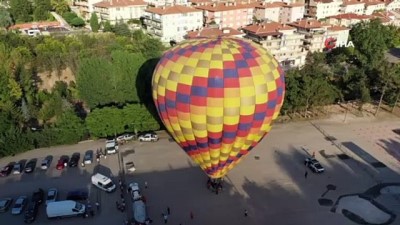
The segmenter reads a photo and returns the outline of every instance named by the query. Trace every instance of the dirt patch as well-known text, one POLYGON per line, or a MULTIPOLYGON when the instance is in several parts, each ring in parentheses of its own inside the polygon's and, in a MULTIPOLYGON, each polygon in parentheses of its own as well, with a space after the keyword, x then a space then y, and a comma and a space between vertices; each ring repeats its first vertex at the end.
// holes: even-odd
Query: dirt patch
POLYGON ((61 71, 61 75, 59 77, 57 73, 58 72, 52 72, 51 74, 48 72, 44 72, 38 73, 38 77, 40 78, 39 84, 38 86, 40 90, 46 90, 50 91, 53 87, 57 81, 63 81, 67 83, 68 85, 71 81, 75 82, 75 76, 71 70, 70 68, 66 68, 66 69, 61 71))

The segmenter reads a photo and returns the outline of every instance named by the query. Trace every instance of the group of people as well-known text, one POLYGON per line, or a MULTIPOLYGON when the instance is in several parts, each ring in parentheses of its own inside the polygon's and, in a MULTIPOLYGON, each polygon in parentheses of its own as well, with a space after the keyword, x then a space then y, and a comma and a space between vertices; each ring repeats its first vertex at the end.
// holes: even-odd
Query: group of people
POLYGON ((126 207, 126 201, 125 203, 124 193, 125 185, 121 179, 119 179, 119 185, 121 193, 120 194, 121 199, 121 203, 118 201, 116 201, 116 207, 119 211, 124 212, 126 207))
POLYGON ((223 186, 222 185, 223 181, 221 177, 221 179, 214 179, 208 178, 207 184, 207 188, 211 190, 217 194, 218 196, 218 193, 222 191, 223 186))

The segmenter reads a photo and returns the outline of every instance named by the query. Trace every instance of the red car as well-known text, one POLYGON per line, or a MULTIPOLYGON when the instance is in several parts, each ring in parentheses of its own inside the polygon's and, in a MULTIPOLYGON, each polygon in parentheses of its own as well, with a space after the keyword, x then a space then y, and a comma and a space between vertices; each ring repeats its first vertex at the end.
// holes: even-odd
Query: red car
POLYGON ((58 170, 63 170, 67 164, 68 163, 68 159, 64 158, 65 159, 59 159, 57 163, 56 168, 58 170))

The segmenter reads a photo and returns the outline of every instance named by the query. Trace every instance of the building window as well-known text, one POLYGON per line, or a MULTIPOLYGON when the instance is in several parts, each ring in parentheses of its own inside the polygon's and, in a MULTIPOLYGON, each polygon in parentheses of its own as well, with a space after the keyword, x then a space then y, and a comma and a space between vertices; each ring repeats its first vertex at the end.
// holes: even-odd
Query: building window
POLYGON ((117 6, 116 11, 120 11, 120 8, 118 7, 117 6))

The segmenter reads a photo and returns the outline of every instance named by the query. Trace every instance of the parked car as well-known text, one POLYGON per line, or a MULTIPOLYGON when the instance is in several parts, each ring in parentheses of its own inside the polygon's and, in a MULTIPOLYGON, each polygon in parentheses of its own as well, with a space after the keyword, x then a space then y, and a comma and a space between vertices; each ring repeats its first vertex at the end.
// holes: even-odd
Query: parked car
POLYGON ((139 187, 139 184, 135 182, 133 182, 128 185, 128 191, 131 195, 133 201, 136 201, 141 199, 142 198, 139 187))
POLYGON ((71 158, 68 164, 70 168, 71 167, 77 167, 79 163, 80 157, 80 153, 74 153, 71 158))
POLYGON ((47 205, 49 204, 47 203, 54 202, 57 200, 58 194, 58 190, 55 188, 50 188, 47 193, 46 204, 47 205))
POLYGON ((158 137, 156 134, 152 134, 148 133, 149 134, 146 134, 139 136, 138 140, 141 142, 153 142, 158 141, 159 138, 158 137))
POLYGON ((324 172, 324 168, 322 166, 319 162, 319 161, 314 158, 310 157, 307 157, 304 162, 306 166, 310 168, 314 173, 320 173, 324 172))
POLYGON ((99 188, 100 189, 109 193, 115 191, 116 187, 116 186, 111 179, 99 173, 97 173, 91 177, 92 184, 99 188))
POLYGON ((78 202, 73 201, 69 200, 64 200, 66 201, 60 201, 49 203, 46 208, 46 212, 47 216, 49 219, 54 218, 62 218, 67 217, 78 216, 83 215, 86 211, 86 207, 85 205, 78 202))
POLYGON ((86 151, 86 152, 84 156, 83 163, 86 165, 91 164, 93 160, 93 150, 90 150, 86 151))
POLYGON ((113 154, 117 153, 119 147, 117 142, 113 139, 108 139, 110 140, 106 140, 106 145, 105 150, 106 154, 113 154))
POLYGON ((12 202, 12 198, 3 198, 5 199, 0 199, 0 212, 3 212, 1 213, 8 211, 9 208, 12 202))
POLYGON ((69 200, 80 201, 87 200, 88 198, 88 193, 86 191, 76 190, 77 191, 72 191, 67 194, 67 199, 65 200, 69 200))
POLYGON ((30 223, 34 222, 37 216, 39 205, 39 203, 34 201, 32 201, 28 206, 27 210, 25 211, 24 222, 26 223, 30 223))
POLYGON ((134 134, 124 134, 122 135, 117 137, 117 142, 124 142, 132 140, 136 137, 135 136, 134 134))
POLYGON ((21 174, 22 170, 22 164, 21 163, 18 163, 14 164, 12 173, 15 174, 21 174))
POLYGON ((37 160, 31 160, 26 164, 25 169, 25 173, 32 173, 34 170, 36 166, 37 160))
POLYGON ((12 214, 15 215, 21 214, 25 207, 27 203, 27 197, 25 196, 21 196, 17 198, 11 211, 12 214))
POLYGON ((42 204, 44 199, 44 191, 40 188, 39 187, 38 191, 34 192, 32 196, 32 202, 37 202, 38 204, 42 204))
POLYGON ((8 165, 4 167, 3 168, 0 173, 0 176, 4 177, 10 175, 10 173, 11 173, 13 169, 13 165, 11 164, 8 165))
POLYGON ((43 170, 47 170, 49 168, 50 164, 50 160, 48 159, 43 159, 41 163, 41 169, 43 170))
POLYGON ((66 158, 60 158, 58 161, 57 166, 56 164, 56 169, 59 170, 63 170, 65 167, 67 163, 68 165, 68 159, 66 158))

